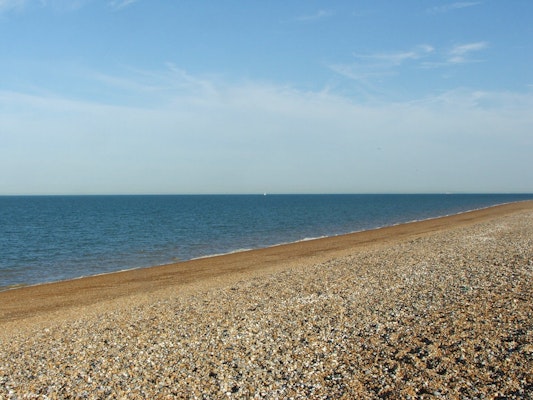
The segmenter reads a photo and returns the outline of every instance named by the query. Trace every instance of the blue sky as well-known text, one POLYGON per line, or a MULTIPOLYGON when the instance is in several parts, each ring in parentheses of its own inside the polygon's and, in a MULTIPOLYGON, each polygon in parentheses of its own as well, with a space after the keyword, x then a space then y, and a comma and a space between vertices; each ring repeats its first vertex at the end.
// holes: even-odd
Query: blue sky
POLYGON ((0 0, 0 194, 210 193, 533 192, 533 2, 529 0, 432 1, 428 0, 295 1, 0 0))

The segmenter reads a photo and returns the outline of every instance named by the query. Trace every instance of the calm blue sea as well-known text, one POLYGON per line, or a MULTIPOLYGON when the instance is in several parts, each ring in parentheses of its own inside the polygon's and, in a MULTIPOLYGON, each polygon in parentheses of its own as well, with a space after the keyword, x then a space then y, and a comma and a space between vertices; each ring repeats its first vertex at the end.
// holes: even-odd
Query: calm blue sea
POLYGON ((12 196, 0 197, 0 290, 16 285, 41 283, 165 263, 319 237, 335 235, 461 212, 506 202, 533 199, 533 195, 504 194, 476 195, 207 195, 131 196, 12 196))

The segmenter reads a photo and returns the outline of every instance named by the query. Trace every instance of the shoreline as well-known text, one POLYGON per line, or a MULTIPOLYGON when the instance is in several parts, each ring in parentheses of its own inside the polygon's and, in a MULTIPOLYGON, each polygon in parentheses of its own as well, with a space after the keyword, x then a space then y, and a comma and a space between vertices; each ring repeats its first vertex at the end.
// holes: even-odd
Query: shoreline
POLYGON ((9 291, 0 293, 0 394, 1 398, 236 398, 352 399, 407 398, 528 398, 533 386, 531 367, 533 349, 533 202, 511 204, 425 221, 176 264, 9 291))
POLYGON ((285 263, 293 259, 301 258, 300 263, 309 262, 310 259, 334 257, 336 252, 344 252, 370 245, 399 240, 461 225, 474 223, 509 213, 533 208, 533 200, 524 200, 475 209, 453 214, 332 236, 307 239, 260 248, 213 255, 167 264, 135 268, 86 276, 59 281, 20 286, 0 291, 0 304, 9 304, 0 309, 0 322, 15 321, 48 312, 53 312, 66 308, 90 305, 103 300, 111 300, 137 293, 152 292, 172 286, 184 286, 197 282, 229 277, 233 274, 259 274, 273 268, 282 268, 285 263))
POLYGON ((19 283, 6 286, 0 286, 0 294, 4 292, 14 290, 52 284, 63 283, 83 279, 133 271, 141 269, 155 268, 185 263, 193 261, 208 259, 216 257, 226 256, 238 253, 254 251, 283 246, 298 244, 304 242, 333 238, 355 234, 359 234, 367 232, 409 224, 462 215, 466 213, 470 213, 507 205, 514 204, 533 202, 533 200, 519 200, 521 201, 506 202, 459 212, 458 213, 448 214, 396 223, 389 225, 378 226, 367 229, 351 231, 350 232, 314 237, 308 237, 288 242, 282 242, 262 247, 237 249, 222 253, 209 254, 188 259, 172 262, 121 269, 119 270, 79 276, 55 281, 48 281, 28 284, 24 283, 19 283))

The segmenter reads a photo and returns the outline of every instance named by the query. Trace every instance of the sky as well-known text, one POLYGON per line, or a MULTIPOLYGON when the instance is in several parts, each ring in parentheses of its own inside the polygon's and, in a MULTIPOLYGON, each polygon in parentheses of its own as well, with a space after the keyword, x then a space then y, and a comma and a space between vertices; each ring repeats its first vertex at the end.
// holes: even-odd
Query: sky
POLYGON ((533 192, 533 0, 442 1, 438 0, 265 1, 261 0, 0 0, 0 195, 35 194, 353 193, 533 192))

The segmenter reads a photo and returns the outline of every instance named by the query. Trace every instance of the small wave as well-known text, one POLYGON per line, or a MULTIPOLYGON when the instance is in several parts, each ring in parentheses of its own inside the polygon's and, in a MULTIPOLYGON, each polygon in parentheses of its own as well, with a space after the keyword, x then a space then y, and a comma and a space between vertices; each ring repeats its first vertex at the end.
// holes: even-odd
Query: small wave
POLYGON ((299 242, 304 242, 309 241, 316 240, 328 237, 327 235, 321 235, 323 236, 313 237, 307 237, 296 241, 296 243, 299 242))
POLYGON ((209 255, 200 256, 189 259, 190 260, 196 260, 203 259, 220 256, 231 254, 244 252, 254 250, 254 248, 240 248, 242 249, 238 249, 227 252, 221 253, 207 254, 209 255))

